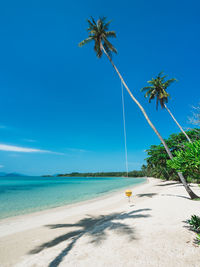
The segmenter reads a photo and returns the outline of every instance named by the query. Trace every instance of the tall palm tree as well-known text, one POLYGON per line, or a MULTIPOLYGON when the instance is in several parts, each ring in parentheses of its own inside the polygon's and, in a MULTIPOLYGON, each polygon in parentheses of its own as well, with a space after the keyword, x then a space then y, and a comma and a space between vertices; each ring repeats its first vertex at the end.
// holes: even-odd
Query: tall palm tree
MULTIPOLYGON (((147 114, 144 109, 138 101, 133 95, 115 65, 112 60, 112 52, 117 53, 116 49, 108 40, 109 37, 116 37, 116 32, 107 30, 109 29, 110 22, 111 21, 107 22, 105 17, 99 18, 96 22, 92 16, 91 19, 87 19, 89 26, 87 30, 89 35, 88 38, 79 43, 80 48, 81 47, 86 44, 92 41, 94 42, 94 50, 98 58, 102 58, 103 52, 108 58, 118 75, 121 81, 132 99, 137 105, 140 109, 147 121, 158 137, 164 146, 168 154, 170 159, 174 158, 173 157, 171 152, 164 140, 153 124, 150 120, 147 114)), ((198 198, 198 197, 191 189, 186 182, 185 178, 183 177, 182 173, 178 172, 179 177, 185 188, 191 198, 191 199, 198 198)))
POLYGON ((174 121, 190 143, 192 143, 190 138, 189 137, 178 122, 177 121, 167 106, 168 100, 169 96, 170 97, 169 93, 166 92, 167 88, 174 82, 177 80, 174 78, 168 79, 170 80, 166 80, 164 79, 168 76, 167 75, 163 75, 163 72, 160 72, 155 79, 153 77, 150 81, 146 82, 150 85, 145 87, 144 87, 140 90, 143 92, 145 92, 146 90, 145 96, 146 98, 149 97, 149 103, 154 99, 156 98, 156 109, 158 109, 159 102, 162 109, 165 108, 169 113, 174 121))

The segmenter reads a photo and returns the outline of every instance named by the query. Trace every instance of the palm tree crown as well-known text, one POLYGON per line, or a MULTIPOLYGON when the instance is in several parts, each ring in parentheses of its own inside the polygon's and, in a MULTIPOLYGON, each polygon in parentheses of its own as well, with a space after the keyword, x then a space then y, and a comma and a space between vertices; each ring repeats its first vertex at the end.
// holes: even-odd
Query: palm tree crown
POLYGON ((160 72, 154 80, 154 78, 146 83, 148 83, 151 85, 141 89, 142 92, 146 91, 145 96, 145 97, 149 97, 149 102, 154 99, 156 98, 156 107, 158 110, 158 105, 160 102, 161 108, 164 108, 164 104, 168 102, 168 97, 170 97, 169 93, 166 92, 167 87, 169 87, 172 83, 176 81, 176 79, 174 78, 167 80, 164 79, 168 76, 167 75, 163 75, 163 72, 160 72))
POLYGON ((89 37, 79 43, 79 48, 80 47, 92 41, 94 41, 94 49, 98 58, 101 58, 102 54, 103 54, 102 47, 104 48, 111 58, 112 52, 117 53, 117 51, 115 48, 108 40, 109 37, 116 37, 116 35, 115 31, 108 31, 109 27, 109 25, 111 21, 107 22, 106 21, 106 17, 99 18, 96 22, 92 16, 91 19, 87 19, 89 26, 87 30, 89 35, 89 37))

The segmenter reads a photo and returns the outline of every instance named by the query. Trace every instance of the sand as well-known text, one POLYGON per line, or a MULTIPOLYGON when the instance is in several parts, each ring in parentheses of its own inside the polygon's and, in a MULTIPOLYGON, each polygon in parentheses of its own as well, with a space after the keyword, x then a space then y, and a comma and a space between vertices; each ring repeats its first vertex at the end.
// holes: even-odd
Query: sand
MULTIPOLYGON (((188 197, 182 185, 174 182, 164 182, 160 180, 152 178, 148 178, 148 183, 143 184, 132 189, 134 194, 129 204, 124 194, 124 190, 99 198, 69 206, 44 211, 22 216, 5 219, 0 221, 0 267, 12 266, 23 267, 43 267, 47 266, 51 267, 60 266, 74 267, 107 266, 119 267, 123 266, 162 267, 177 267, 200 266, 200 246, 196 245, 194 241, 196 234, 189 230, 185 221, 190 218, 192 214, 200 215, 200 201, 191 201, 188 197)), ((200 195, 200 188, 193 184, 192 189, 200 195)))

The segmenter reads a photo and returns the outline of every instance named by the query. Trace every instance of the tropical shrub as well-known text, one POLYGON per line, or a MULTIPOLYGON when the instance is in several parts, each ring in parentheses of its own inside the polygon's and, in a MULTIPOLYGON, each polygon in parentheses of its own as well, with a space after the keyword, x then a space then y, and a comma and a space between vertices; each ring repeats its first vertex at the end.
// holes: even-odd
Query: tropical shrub
POLYGON ((186 221, 190 224, 192 230, 198 233, 200 233, 200 217, 196 215, 192 215, 190 220, 186 221))
POLYGON ((196 215, 192 215, 190 220, 187 221, 187 224, 188 222, 191 228, 191 230, 192 230, 197 233, 197 238, 196 236, 195 243, 199 245, 200 245, 200 217, 196 215))
MULTIPOLYGON (((162 144, 158 145, 153 145, 148 149, 146 151, 148 156, 146 159, 147 164, 143 167, 144 172, 145 170, 146 176, 151 176, 162 179, 167 180, 179 180, 179 178, 177 174, 175 169, 174 169, 166 163, 168 162, 169 158, 162 144)), ((178 133, 180 134, 172 134, 169 138, 165 140, 173 156, 175 156, 176 151, 185 150, 187 147, 186 143, 186 139, 183 133, 178 133)), ((193 142, 200 141, 200 129, 193 129, 191 130, 186 132, 192 141, 193 142)), ((198 176, 198 174, 192 172, 191 174, 191 171, 189 176, 187 172, 186 174, 186 178, 188 182, 196 181, 200 181, 200 179, 197 180, 198 176)))
POLYGON ((148 176, 151 176, 162 179, 170 180, 170 177, 173 177, 174 179, 178 179, 178 177, 174 170, 168 167, 166 163, 169 158, 168 155, 162 145, 156 145, 158 146, 153 145, 149 148, 151 149, 146 150, 147 153, 149 157, 146 159, 147 163, 147 168, 148 176))
POLYGON ((192 143, 185 143, 184 146, 185 146, 184 149, 179 150, 174 152, 175 156, 172 160, 168 160, 167 163, 167 164, 170 168, 174 169, 179 172, 181 172, 185 175, 191 177, 192 177, 197 180, 200 179, 200 140, 199 140, 192 143))

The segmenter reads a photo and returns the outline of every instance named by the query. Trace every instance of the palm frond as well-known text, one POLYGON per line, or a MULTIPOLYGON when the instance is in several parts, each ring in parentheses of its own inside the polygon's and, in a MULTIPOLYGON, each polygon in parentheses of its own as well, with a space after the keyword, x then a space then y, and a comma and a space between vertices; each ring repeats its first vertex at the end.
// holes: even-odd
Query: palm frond
POLYGON ((146 92, 145 95, 145 97, 149 97, 149 102, 155 98, 156 98, 156 109, 158 109, 158 105, 160 102, 161 108, 164 108, 164 104, 168 102, 168 98, 170 98, 169 92, 168 94, 166 91, 167 87, 171 85, 172 83, 176 81, 177 80, 173 78, 168 80, 165 80, 167 76, 162 72, 161 72, 156 76, 155 80, 154 78, 146 82, 151 86, 147 86, 141 89, 142 92, 146 92))
POLYGON ((157 77, 161 77, 164 73, 162 70, 157 76, 157 77))
POLYGON ((178 81, 174 78, 167 80, 163 85, 163 86, 166 90, 167 88, 168 87, 173 83, 176 81, 178 81))
POLYGON ((99 20, 101 20, 104 25, 106 23, 106 19, 107 19, 105 16, 101 16, 100 18, 99 16, 99 20))
POLYGON ((113 31, 108 31, 105 33, 106 37, 111 37, 116 38, 116 33, 113 31))
POLYGON ((152 89, 155 87, 153 86, 149 86, 141 88, 141 90, 139 91, 143 92, 147 90, 152 89))
POLYGON ((151 100, 152 98, 152 90, 150 90, 145 93, 145 98, 149 97, 149 95, 151 100))
POLYGON ((117 50, 116 49, 107 39, 108 38, 103 38, 104 42, 104 44, 106 44, 111 51, 117 54, 117 50))
POLYGON ((87 29, 88 32, 97 31, 97 27, 96 23, 92 17, 91 16, 91 20, 89 19, 87 19, 87 21, 89 25, 89 27, 87 29))
POLYGON ((169 76, 165 75, 161 77, 160 76, 160 81, 163 82, 166 78, 167 77, 169 76))
POLYGON ((81 47, 90 42, 93 40, 93 37, 88 37, 88 38, 82 41, 77 45, 80 47, 81 47))
POLYGON ((88 30, 88 38, 79 43, 79 46, 82 46, 88 43, 92 40, 95 42, 94 49, 97 56, 99 59, 102 55, 102 44, 105 49, 105 50, 111 57, 112 52, 117 53, 117 51, 115 47, 108 41, 108 38, 112 37, 116 37, 116 33, 113 31, 108 31, 109 26, 111 21, 106 22, 106 17, 100 17, 96 22, 95 19, 93 17, 89 17, 91 18, 87 19, 88 25, 87 32, 88 30))
POLYGON ((96 22, 92 16, 90 17, 93 23, 93 25, 97 26, 96 22))
POLYGON ((157 93, 156 95, 156 90, 154 89, 153 91, 152 89, 148 91, 145 95, 149 96, 149 99, 152 100, 156 97, 157 93))
POLYGON ((152 84, 154 87, 154 85, 156 81, 156 80, 152 78, 152 80, 147 81, 147 83, 152 84))
POLYGON ((111 51, 106 42, 104 42, 103 46, 110 58, 112 58, 112 54, 111 51))
POLYGON ((109 26, 112 21, 111 20, 109 21, 108 22, 104 24, 104 29, 106 32, 109 28, 109 26))
POLYGON ((98 19, 97 22, 97 27, 99 31, 100 29, 100 32, 103 28, 103 23, 101 19, 98 19))
POLYGON ((87 21, 90 27, 94 27, 95 26, 88 18, 87 21))
POLYGON ((98 58, 101 58, 103 53, 102 52, 100 45, 100 44, 97 40, 95 43, 94 49, 98 58))

